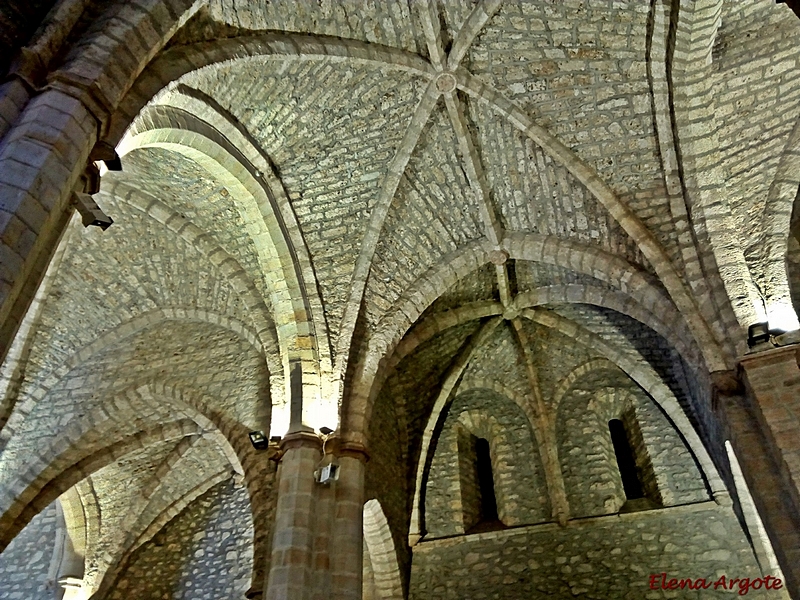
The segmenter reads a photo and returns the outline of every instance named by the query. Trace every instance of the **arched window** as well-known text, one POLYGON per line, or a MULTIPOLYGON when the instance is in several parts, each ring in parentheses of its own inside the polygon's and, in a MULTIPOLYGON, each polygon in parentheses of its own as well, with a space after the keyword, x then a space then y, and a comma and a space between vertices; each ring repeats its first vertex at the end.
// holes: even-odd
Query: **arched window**
POLYGON ((634 454, 628 439, 628 436, 622 421, 618 419, 613 419, 608 422, 609 429, 618 466, 625 494, 627 500, 636 500, 644 497, 643 487, 637 471, 636 462, 634 454))
POLYGON ((477 477, 480 493, 480 522, 495 522, 499 521, 496 496, 495 493, 489 441, 483 438, 476 438, 475 446, 477 477))
POLYGON ((465 532, 472 533, 505 527, 499 517, 497 500, 495 489, 490 444, 488 440, 463 431, 459 438, 459 465, 463 515, 465 532))

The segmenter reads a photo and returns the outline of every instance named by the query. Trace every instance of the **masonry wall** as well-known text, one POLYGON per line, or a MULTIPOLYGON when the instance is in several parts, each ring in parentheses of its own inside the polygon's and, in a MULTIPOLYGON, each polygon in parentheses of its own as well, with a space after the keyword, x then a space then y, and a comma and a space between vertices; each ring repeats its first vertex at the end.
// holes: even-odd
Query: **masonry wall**
POLYGON ((180 600, 227 600, 233 598, 243 598, 250 585, 252 570, 252 521, 247 493, 244 488, 236 486, 229 480, 216 486, 193 503, 152 539, 135 552, 129 565, 109 595, 110 600, 133 598, 140 600, 153 600, 165 598, 180 600))
POLYGON ((48 582, 48 576, 53 556, 53 551, 56 539, 57 519, 56 503, 54 502, 33 518, 28 524, 0 555, 0 597, 4 600, 52 600, 54 596, 54 582, 48 582))
MULTIPOLYGON (((731 508, 707 502, 701 504, 571 521, 564 528, 550 523, 424 542, 415 546, 409 596, 411 600, 523 598, 591 598, 640 599, 734 597, 737 591, 691 590, 667 591, 649 589, 650 575, 665 572, 668 578, 707 578, 715 582, 722 574, 729 578, 755 578, 762 575, 731 508)), ((781 593, 750 590, 746 598, 781 598, 781 593)))
POLYGON ((667 506, 699 502, 709 499, 704 480, 691 453, 678 433, 654 402, 637 389, 604 388, 594 392, 576 386, 561 402, 558 413, 557 432, 560 460, 572 516, 588 516, 615 513, 626 500, 608 427, 609 419, 621 419, 625 425, 637 463, 638 474, 645 490, 651 490, 652 499, 667 506))
MULTIPOLYGON (((439 537, 464 533, 464 514, 470 515, 478 499, 473 497, 477 491, 477 482, 467 480, 470 469, 459 463, 464 462, 463 443, 459 444, 459 435, 468 434, 486 439, 490 444, 495 492, 500 520, 506 525, 530 524, 545 521, 548 517, 546 487, 533 433, 526 415, 514 402, 491 390, 475 389, 460 393, 452 403, 437 443, 428 478, 425 507, 425 520, 428 537, 439 537)), ((476 521, 473 515, 467 517, 467 528, 476 521)))

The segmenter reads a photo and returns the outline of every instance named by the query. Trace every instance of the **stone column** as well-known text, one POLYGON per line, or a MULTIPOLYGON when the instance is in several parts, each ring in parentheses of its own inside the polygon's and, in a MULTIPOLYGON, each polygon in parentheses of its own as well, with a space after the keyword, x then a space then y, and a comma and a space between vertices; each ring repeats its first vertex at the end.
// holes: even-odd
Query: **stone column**
POLYGON ((312 559, 316 508, 314 471, 321 458, 321 439, 314 433, 299 431, 287 435, 280 444, 284 453, 281 462, 277 507, 273 533, 271 565, 265 599, 270 600, 302 600, 313 586, 312 559))
POLYGON ((800 366, 800 346, 787 346, 744 356, 740 361, 745 387, 745 397, 729 402, 725 409, 732 445, 738 457, 744 475, 784 573, 788 589, 793 596, 800 593, 800 366))
POLYGON ((32 300, 71 216, 70 202, 73 190, 86 166, 97 132, 97 120, 81 101, 59 90, 51 89, 30 101, 0 146, 0 276, 0 361, 4 358, 32 300))
POLYGON ((332 592, 330 596, 333 600, 362 600, 363 522, 364 486, 365 463, 368 458, 364 447, 359 444, 343 443, 339 449, 338 458, 340 473, 336 486, 336 501, 330 558, 332 577, 332 592))
POLYGON ((331 456, 339 465, 339 479, 324 485, 314 482, 314 471, 321 461, 321 442, 318 436, 308 431, 288 434, 281 443, 284 453, 280 468, 279 495, 273 534, 272 560, 265 600, 361 600, 363 535, 364 465, 367 454, 359 444, 340 444, 334 439, 326 442, 326 449, 332 449, 331 456))

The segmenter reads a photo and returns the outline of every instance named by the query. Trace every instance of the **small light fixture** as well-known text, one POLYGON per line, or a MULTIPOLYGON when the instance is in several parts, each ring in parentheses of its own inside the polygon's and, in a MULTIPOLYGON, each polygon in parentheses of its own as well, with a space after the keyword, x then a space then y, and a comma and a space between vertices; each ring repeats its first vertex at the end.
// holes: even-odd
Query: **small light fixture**
POLYGON ((251 443, 256 450, 262 450, 267 449, 269 445, 269 441, 263 431, 250 431, 249 436, 251 443))
POLYGON ((334 430, 323 425, 319 430, 323 440, 323 444, 322 449, 323 457, 314 472, 314 477, 316 482, 324 485, 328 485, 339 478, 339 466, 332 455, 325 452, 325 445, 334 430))
POLYGON ((339 476, 339 465, 334 462, 330 462, 321 466, 315 470, 314 475, 316 482, 324 485, 328 485, 332 482, 338 480, 339 476))
POLYGON ((769 341, 770 337, 769 322, 761 322, 750 325, 748 329, 748 346, 751 348, 758 344, 769 341))
POLYGON ((75 192, 73 195, 73 203, 81 216, 84 227, 95 226, 99 227, 104 231, 114 223, 113 219, 104 213, 89 194, 75 192))

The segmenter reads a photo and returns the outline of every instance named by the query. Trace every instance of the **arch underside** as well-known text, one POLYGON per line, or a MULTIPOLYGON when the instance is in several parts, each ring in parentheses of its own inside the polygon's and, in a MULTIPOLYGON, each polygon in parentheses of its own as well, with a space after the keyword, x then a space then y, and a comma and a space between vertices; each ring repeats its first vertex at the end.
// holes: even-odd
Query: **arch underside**
MULTIPOLYGON (((0 88, 0 191, 12 212, 0 220, 3 257, 0 338, 15 329, 0 366, 0 546, 13 555, 40 529, 57 542, 46 576, 74 576, 88 599, 117 600, 147 566, 197 551, 190 543, 170 554, 185 536, 236 541, 215 565, 239 565, 226 582, 239 596, 261 592, 270 565, 272 524, 277 508, 276 464, 250 446, 248 432, 279 436, 304 428, 330 427, 347 448, 366 448, 364 531, 371 594, 377 598, 419 598, 427 557, 473 541, 479 492, 464 440, 471 435, 489 443, 498 513, 496 537, 538 535, 556 523, 589 528, 627 510, 607 428, 609 419, 623 420, 652 505, 635 518, 673 523, 709 511, 748 561, 748 547, 729 504, 730 466, 711 381, 736 367, 751 323, 783 317, 795 328, 800 247, 797 231, 800 62, 789 54, 799 26, 771 2, 595 3, 572 15, 569 7, 532 0, 460 2, 321 3, 296 11, 286 2, 155 1, 140 3, 58 3, 73 33, 43 29, 33 43, 47 77, 39 87, 18 73, 0 88), (103 170, 96 202, 115 222, 107 231, 49 215, 69 209, 91 148, 116 147, 123 171, 103 170), (775 44, 769 49, 750 34, 763 22, 775 44), (26 208, 22 195, 47 197, 48 207, 26 208), (229 528, 221 514, 230 509, 246 524, 229 528), (615 23, 624 14, 624 26, 599 29, 581 23, 615 23), (766 84, 788 98, 782 109, 766 84), (76 103, 56 107, 51 92, 76 103), (53 122, 38 130, 36 110, 53 122)), ((176 578, 157 593, 173 593, 182 584, 176 578)))

